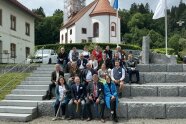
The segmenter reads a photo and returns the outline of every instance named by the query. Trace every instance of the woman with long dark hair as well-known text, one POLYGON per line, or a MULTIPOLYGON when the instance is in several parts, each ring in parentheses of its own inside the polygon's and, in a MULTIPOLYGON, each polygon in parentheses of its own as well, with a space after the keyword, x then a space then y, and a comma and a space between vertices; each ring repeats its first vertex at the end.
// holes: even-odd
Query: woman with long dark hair
POLYGON ((67 85, 65 80, 64 77, 59 77, 55 91, 56 97, 56 101, 54 106, 55 110, 55 114, 56 117, 52 120, 56 120, 58 116, 59 115, 56 115, 57 114, 59 114, 58 109, 61 109, 62 113, 62 119, 66 118, 65 117, 66 110, 66 106, 68 103, 71 97, 70 97, 71 95, 69 86, 67 85), (60 105, 61 102, 61 107, 60 105))
POLYGON ((106 83, 104 85, 104 90, 105 100, 107 108, 111 110, 112 119, 114 122, 118 122, 118 120, 116 112, 118 104, 118 98, 117 89, 115 83, 111 81, 111 80, 110 76, 106 75, 106 83))

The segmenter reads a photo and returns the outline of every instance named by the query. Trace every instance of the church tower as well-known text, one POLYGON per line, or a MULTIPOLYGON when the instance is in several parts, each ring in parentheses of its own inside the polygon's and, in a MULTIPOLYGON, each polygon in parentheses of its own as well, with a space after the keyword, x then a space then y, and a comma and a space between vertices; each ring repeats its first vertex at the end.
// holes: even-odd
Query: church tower
POLYGON ((85 4, 86 0, 64 0, 64 20, 63 18, 64 22, 65 25, 67 21, 68 23, 68 20, 72 17, 84 7, 85 7, 85 4))

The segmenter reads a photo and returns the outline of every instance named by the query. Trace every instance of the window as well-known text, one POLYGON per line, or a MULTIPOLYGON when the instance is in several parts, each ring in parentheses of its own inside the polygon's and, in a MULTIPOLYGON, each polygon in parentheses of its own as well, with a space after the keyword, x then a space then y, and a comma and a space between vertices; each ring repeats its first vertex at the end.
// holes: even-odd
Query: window
POLYGON ((63 33, 61 36, 61 39, 63 42, 64 38, 63 33))
POLYGON ((26 54, 26 59, 30 54, 30 48, 28 47, 27 46, 25 50, 26 54))
POLYGON ((68 41, 68 36, 66 32, 65 34, 65 42, 67 45, 68 41))
POLYGON ((10 44, 11 52, 11 58, 16 58, 16 44, 12 43, 10 44))
POLYGON ((82 39, 82 43, 86 43, 88 41, 86 39, 82 39))
POLYGON ((2 27, 2 9, 0 9, 0 24, 2 27))
POLYGON ((72 28, 70 31, 70 35, 72 35, 72 28))
POLYGON ((30 24, 29 23, 25 23, 25 34, 29 36, 30 36, 30 24))
POLYGON ((82 28, 82 34, 87 34, 87 29, 86 28, 82 28))
POLYGON ((16 30, 16 17, 12 15, 11 14, 10 20, 11 18, 11 28, 12 30, 16 30))
POLYGON ((117 23, 113 22, 111 24, 111 35, 112 37, 116 37, 116 24, 117 23))
POLYGON ((93 37, 99 37, 99 24, 97 22, 93 24, 93 37))

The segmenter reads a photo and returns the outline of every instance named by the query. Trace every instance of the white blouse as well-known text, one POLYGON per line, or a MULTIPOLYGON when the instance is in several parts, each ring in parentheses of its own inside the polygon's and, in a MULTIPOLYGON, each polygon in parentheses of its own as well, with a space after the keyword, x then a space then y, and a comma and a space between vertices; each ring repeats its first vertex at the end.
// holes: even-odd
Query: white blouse
POLYGON ((96 70, 98 69, 98 61, 97 60, 91 61, 93 60, 89 60, 89 62, 92 66, 93 69, 96 70))
POLYGON ((65 86, 59 86, 59 92, 60 100, 59 98, 60 102, 65 95, 64 91, 66 90, 65 86))

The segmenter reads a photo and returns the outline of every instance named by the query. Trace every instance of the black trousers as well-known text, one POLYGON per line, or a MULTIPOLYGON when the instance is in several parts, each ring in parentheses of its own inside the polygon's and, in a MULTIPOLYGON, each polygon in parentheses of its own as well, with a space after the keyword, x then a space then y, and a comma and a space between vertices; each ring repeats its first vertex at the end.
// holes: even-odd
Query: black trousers
POLYGON ((112 113, 112 117, 113 119, 117 117, 116 110, 116 100, 111 100, 110 103, 111 112, 112 111, 115 113, 112 113))
POLYGON ((52 84, 49 84, 48 94, 51 98, 52 96, 52 89, 56 87, 56 84, 54 83, 50 83, 52 84))
MULTIPOLYGON (((64 103, 62 103, 60 108, 62 112, 62 116, 65 115, 66 111, 66 104, 64 103)), ((60 102, 58 101, 57 100, 54 106, 55 110, 55 117, 59 108, 60 102)), ((59 114, 59 113, 58 112, 58 114, 59 114)))
POLYGON ((99 113, 95 113, 99 115, 100 115, 103 120, 104 116, 105 104, 104 100, 100 100, 99 104, 98 105, 96 103, 96 101, 87 100, 86 104, 87 108, 87 115, 89 118, 93 118, 92 117, 91 105, 94 105, 92 104, 97 105, 97 106, 94 106, 97 108, 94 108, 98 110, 95 110, 99 113), (100 112, 98 108, 100 107, 100 112))
POLYGON ((129 69, 128 71, 129 77, 129 81, 132 81, 132 74, 135 74, 138 82, 140 80, 139 77, 140 79, 139 75, 139 71, 137 70, 133 70, 129 69))

